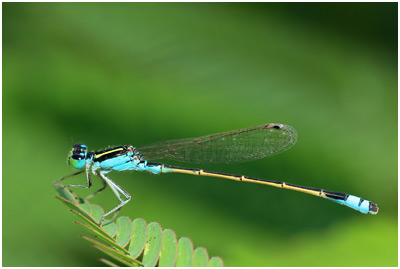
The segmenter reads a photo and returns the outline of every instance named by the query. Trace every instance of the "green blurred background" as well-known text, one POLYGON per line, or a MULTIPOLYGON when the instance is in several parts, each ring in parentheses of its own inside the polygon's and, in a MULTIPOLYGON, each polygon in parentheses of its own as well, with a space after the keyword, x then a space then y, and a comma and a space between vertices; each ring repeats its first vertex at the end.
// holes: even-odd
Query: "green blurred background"
MULTIPOLYGON (((289 124, 298 130, 298 143, 291 150, 277 156, 244 164, 191 166, 210 170, 276 180, 353 194, 375 202, 380 208, 378 216, 365 215, 326 200, 296 192, 220 179, 179 174, 152 175, 136 172, 112 173, 111 177, 133 195, 133 199, 119 214, 158 222, 165 228, 174 229, 179 237, 187 236, 198 246, 206 246, 211 256, 221 256, 227 266, 398 266, 397 99, 397 3, 314 3, 257 3, 3 3, 3 266, 102 266, 96 259, 102 255, 77 236, 86 232, 72 222, 75 218, 54 197, 56 193, 50 182, 74 171, 65 162, 73 143, 84 142, 94 151, 122 144, 142 145, 164 140, 198 136, 273 122, 289 124)), ((118 203, 108 189, 94 198, 94 202, 109 209, 118 203)), ((85 176, 70 178, 70 183, 85 183, 85 176)), ((91 191, 78 190, 83 197, 91 191)), ((191 167, 176 162, 165 163, 191 167)))

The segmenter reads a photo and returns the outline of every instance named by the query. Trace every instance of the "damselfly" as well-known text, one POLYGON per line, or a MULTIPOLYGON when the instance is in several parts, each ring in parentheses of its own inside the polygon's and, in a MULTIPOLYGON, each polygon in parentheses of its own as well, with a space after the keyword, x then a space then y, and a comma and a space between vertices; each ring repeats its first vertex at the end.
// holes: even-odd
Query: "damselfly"
POLYGON ((87 180, 87 185, 69 184, 65 187, 91 188, 91 173, 99 177, 104 186, 86 198, 92 197, 109 186, 121 203, 103 215, 99 225, 102 225, 106 216, 114 212, 114 216, 131 198, 130 194, 108 177, 107 173, 114 171, 124 171, 129 170, 146 171, 153 174, 166 173, 182 173, 194 175, 216 177, 246 182, 250 182, 268 185, 281 188, 293 190, 321 197, 347 206, 363 213, 377 214, 378 208, 376 204, 352 195, 296 185, 284 182, 254 178, 241 175, 236 175, 207 171, 202 169, 184 168, 159 163, 147 162, 152 160, 167 159, 196 163, 235 163, 255 160, 275 155, 292 147, 296 143, 297 134, 294 128, 283 124, 270 123, 262 125, 194 138, 180 139, 160 142, 140 147, 134 147, 130 145, 120 146, 97 152, 89 152, 85 144, 75 144, 68 159, 68 163, 80 171, 57 180, 56 183, 70 177, 86 172, 87 180))

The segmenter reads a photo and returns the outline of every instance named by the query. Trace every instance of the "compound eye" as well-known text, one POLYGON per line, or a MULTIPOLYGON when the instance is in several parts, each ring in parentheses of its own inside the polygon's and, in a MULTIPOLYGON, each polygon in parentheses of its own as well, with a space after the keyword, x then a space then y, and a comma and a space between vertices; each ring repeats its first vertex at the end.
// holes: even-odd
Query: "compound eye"
POLYGON ((74 154, 69 158, 71 158, 78 161, 79 160, 83 160, 84 158, 84 156, 80 154, 74 154))
POLYGON ((70 156, 68 161, 70 165, 77 169, 80 169, 84 167, 86 161, 84 156, 79 154, 72 154, 74 155, 70 156))

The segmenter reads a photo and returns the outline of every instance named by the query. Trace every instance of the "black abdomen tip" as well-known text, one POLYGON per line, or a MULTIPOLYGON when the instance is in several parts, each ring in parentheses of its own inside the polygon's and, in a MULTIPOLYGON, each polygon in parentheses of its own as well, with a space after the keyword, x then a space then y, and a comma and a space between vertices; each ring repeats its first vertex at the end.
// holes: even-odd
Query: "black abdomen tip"
POLYGON ((377 214, 379 210, 378 206, 375 204, 371 202, 370 201, 369 212, 373 214, 377 214))

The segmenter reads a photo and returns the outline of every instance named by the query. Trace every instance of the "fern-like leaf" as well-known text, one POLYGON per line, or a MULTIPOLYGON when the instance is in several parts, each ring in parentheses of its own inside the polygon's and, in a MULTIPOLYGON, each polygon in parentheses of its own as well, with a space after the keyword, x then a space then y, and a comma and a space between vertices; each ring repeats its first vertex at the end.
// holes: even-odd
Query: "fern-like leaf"
POLYGON ((55 197, 69 207, 71 212, 77 216, 81 221, 74 221, 94 235, 96 239, 86 236, 80 236, 84 239, 90 242, 92 246, 106 254, 115 261, 111 261, 101 257, 99 260, 109 266, 141 266, 150 267, 155 266, 166 267, 179 266, 214 267, 223 266, 223 260, 219 257, 212 257, 210 260, 206 249, 201 247, 194 249, 192 241, 189 238, 183 237, 178 241, 175 232, 169 229, 162 229, 161 225, 156 222, 152 222, 147 224, 145 220, 138 218, 132 221, 129 217, 124 216, 120 217, 114 222, 106 220, 102 226, 98 225, 104 212, 104 211, 99 205, 91 204, 86 200, 79 198, 71 191, 63 185, 57 183, 55 187, 59 195, 55 197))

